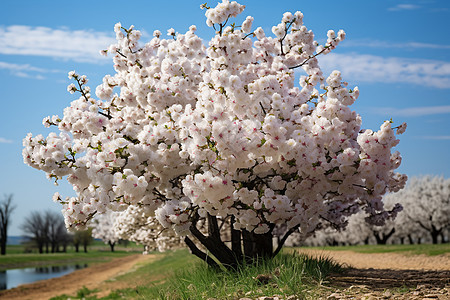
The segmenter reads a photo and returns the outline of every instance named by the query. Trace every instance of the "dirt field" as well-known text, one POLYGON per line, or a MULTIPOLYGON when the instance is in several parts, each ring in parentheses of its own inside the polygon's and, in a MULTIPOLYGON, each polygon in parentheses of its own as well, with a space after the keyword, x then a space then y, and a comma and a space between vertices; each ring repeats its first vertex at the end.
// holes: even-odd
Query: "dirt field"
POLYGON ((417 255, 410 255, 394 253, 382 253, 368 254, 349 251, 308 251, 302 250, 302 252, 315 255, 322 255, 330 257, 350 268, 342 274, 334 275, 324 283, 325 296, 318 299, 363 299, 367 300, 384 299, 438 299, 445 300, 450 299, 450 253, 435 256, 417 255))
MULTIPOLYGON (((369 254, 357 253, 349 251, 314 251, 309 254, 326 255, 334 258, 338 261, 352 267, 345 273, 332 276, 327 282, 322 283, 324 296, 319 298, 311 296, 311 299, 363 299, 367 300, 386 299, 450 299, 450 254, 434 256, 395 254, 397 253, 369 254)), ((46 299, 63 294, 73 295, 84 286, 90 289, 99 289, 98 297, 108 295, 111 290, 128 287, 121 286, 120 282, 107 282, 107 281, 134 268, 138 263, 155 260, 155 256, 139 254, 115 259, 109 262, 92 266, 61 277, 24 285, 8 290, 0 292, 0 299, 31 299, 35 300, 46 299)), ((277 299, 271 296, 264 299, 277 299)))

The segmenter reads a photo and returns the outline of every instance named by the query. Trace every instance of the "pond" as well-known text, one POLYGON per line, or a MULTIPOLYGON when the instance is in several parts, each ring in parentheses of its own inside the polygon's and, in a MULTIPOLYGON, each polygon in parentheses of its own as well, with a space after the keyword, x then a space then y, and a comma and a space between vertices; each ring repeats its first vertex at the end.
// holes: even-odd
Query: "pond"
POLYGON ((0 290, 9 289, 16 287, 21 284, 30 283, 41 280, 59 277, 72 272, 78 269, 84 268, 88 266, 87 264, 79 264, 75 265, 52 266, 44 267, 40 267, 17 269, 12 269, 4 271, 0 271, 0 290))

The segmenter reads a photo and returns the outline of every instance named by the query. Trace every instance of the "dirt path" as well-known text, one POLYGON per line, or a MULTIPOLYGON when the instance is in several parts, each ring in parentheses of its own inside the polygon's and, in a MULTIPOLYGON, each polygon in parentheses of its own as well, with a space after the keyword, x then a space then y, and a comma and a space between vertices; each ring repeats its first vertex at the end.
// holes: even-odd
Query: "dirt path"
MULTIPOLYGON (((0 299, 41 300, 46 300, 52 297, 64 294, 71 295, 75 295, 78 290, 84 286, 90 289, 95 289, 101 287, 105 288, 109 286, 105 281, 130 271, 139 263, 151 261, 157 258, 155 255, 148 255, 136 254, 114 259, 109 262, 99 264, 83 269, 75 271, 62 277, 39 281, 34 283, 21 285, 15 288, 3 291, 0 291, 0 299)), ((121 288, 116 282, 114 288, 121 288)))
POLYGON ((370 268, 379 269, 408 270, 450 270, 450 253, 435 256, 417 255, 411 255, 404 253, 361 253, 350 251, 334 251, 318 250, 302 249, 301 252, 318 256, 325 256, 330 257, 339 262, 347 266, 360 269, 366 269, 370 268))
POLYGON ((332 275, 324 284, 324 296, 318 299, 334 300, 339 299, 363 299, 367 300, 386 299, 433 299, 450 300, 450 253, 434 256, 401 254, 397 253, 379 253, 371 254, 348 251, 303 250, 301 252, 314 255, 330 257, 350 268, 343 273, 332 275))

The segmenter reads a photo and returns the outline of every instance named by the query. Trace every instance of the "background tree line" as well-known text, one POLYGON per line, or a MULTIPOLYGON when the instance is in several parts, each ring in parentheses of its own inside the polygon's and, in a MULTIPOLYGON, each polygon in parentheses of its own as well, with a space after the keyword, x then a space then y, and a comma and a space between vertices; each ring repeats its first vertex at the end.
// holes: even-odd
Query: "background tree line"
POLYGON ((85 253, 87 250, 88 245, 91 244, 93 239, 91 234, 92 230, 78 231, 74 233, 69 233, 65 226, 63 217, 60 213, 51 211, 39 212, 35 211, 30 214, 21 225, 21 228, 28 239, 29 246, 37 249, 39 253, 47 253, 66 252, 69 245, 73 245, 77 253, 82 246, 85 253))
POLYGON ((450 179, 436 176, 424 176, 410 179, 406 188, 397 193, 386 195, 383 200, 385 208, 389 209, 399 202, 403 207, 403 211, 399 212, 395 220, 389 220, 382 226, 369 225, 365 220, 366 216, 363 211, 350 217, 347 229, 338 231, 331 228, 323 228, 305 240, 299 235, 291 237, 288 244, 292 246, 296 245, 321 246, 328 245, 332 246, 341 245, 374 244, 395 244, 448 243, 450 238, 450 179))
MULTIPOLYGON (((95 226, 83 231, 77 231, 73 233, 69 233, 65 226, 64 219, 61 213, 52 211, 46 211, 42 212, 34 211, 26 218, 20 226, 25 235, 28 251, 35 249, 40 253, 46 253, 67 252, 68 245, 73 245, 76 252, 80 252, 81 246, 84 252, 88 252, 88 246, 93 242, 93 235, 97 238, 101 239, 110 245, 112 251, 114 251, 114 245, 119 239, 115 237, 109 223, 105 224, 95 223, 95 226)), ((13 194, 3 195, 3 199, 0 202, 0 255, 6 255, 8 236, 8 229, 11 223, 11 216, 16 207, 13 202, 13 194)), ((126 240, 121 242, 126 244, 126 240)))

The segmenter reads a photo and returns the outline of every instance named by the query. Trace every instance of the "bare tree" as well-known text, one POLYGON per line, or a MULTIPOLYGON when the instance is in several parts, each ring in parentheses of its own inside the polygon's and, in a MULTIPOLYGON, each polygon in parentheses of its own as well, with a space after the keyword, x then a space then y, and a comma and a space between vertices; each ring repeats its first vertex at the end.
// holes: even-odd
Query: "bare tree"
POLYGON ((57 212, 49 211, 45 211, 45 220, 47 228, 47 240, 50 245, 52 253, 59 252, 59 247, 63 245, 63 250, 70 239, 67 231, 65 227, 64 220, 61 214, 57 212))
POLYGON ((39 212, 32 212, 30 216, 27 218, 25 220, 21 227, 21 228, 27 235, 36 245, 38 249, 39 253, 44 253, 44 244, 45 246, 47 236, 45 220, 44 216, 39 212))
POLYGON ((6 255, 7 234, 8 226, 10 222, 10 218, 12 213, 16 207, 16 206, 12 204, 13 195, 9 194, 4 196, 4 200, 0 203, 0 251, 1 255, 6 255))
POLYGON ((22 230, 29 236, 32 241, 34 241, 38 249, 39 253, 59 252, 59 247, 62 246, 64 251, 70 239, 68 234, 65 228, 64 221, 61 215, 57 212, 47 211, 43 213, 37 212, 32 212, 30 216, 26 219, 22 225, 22 230))

